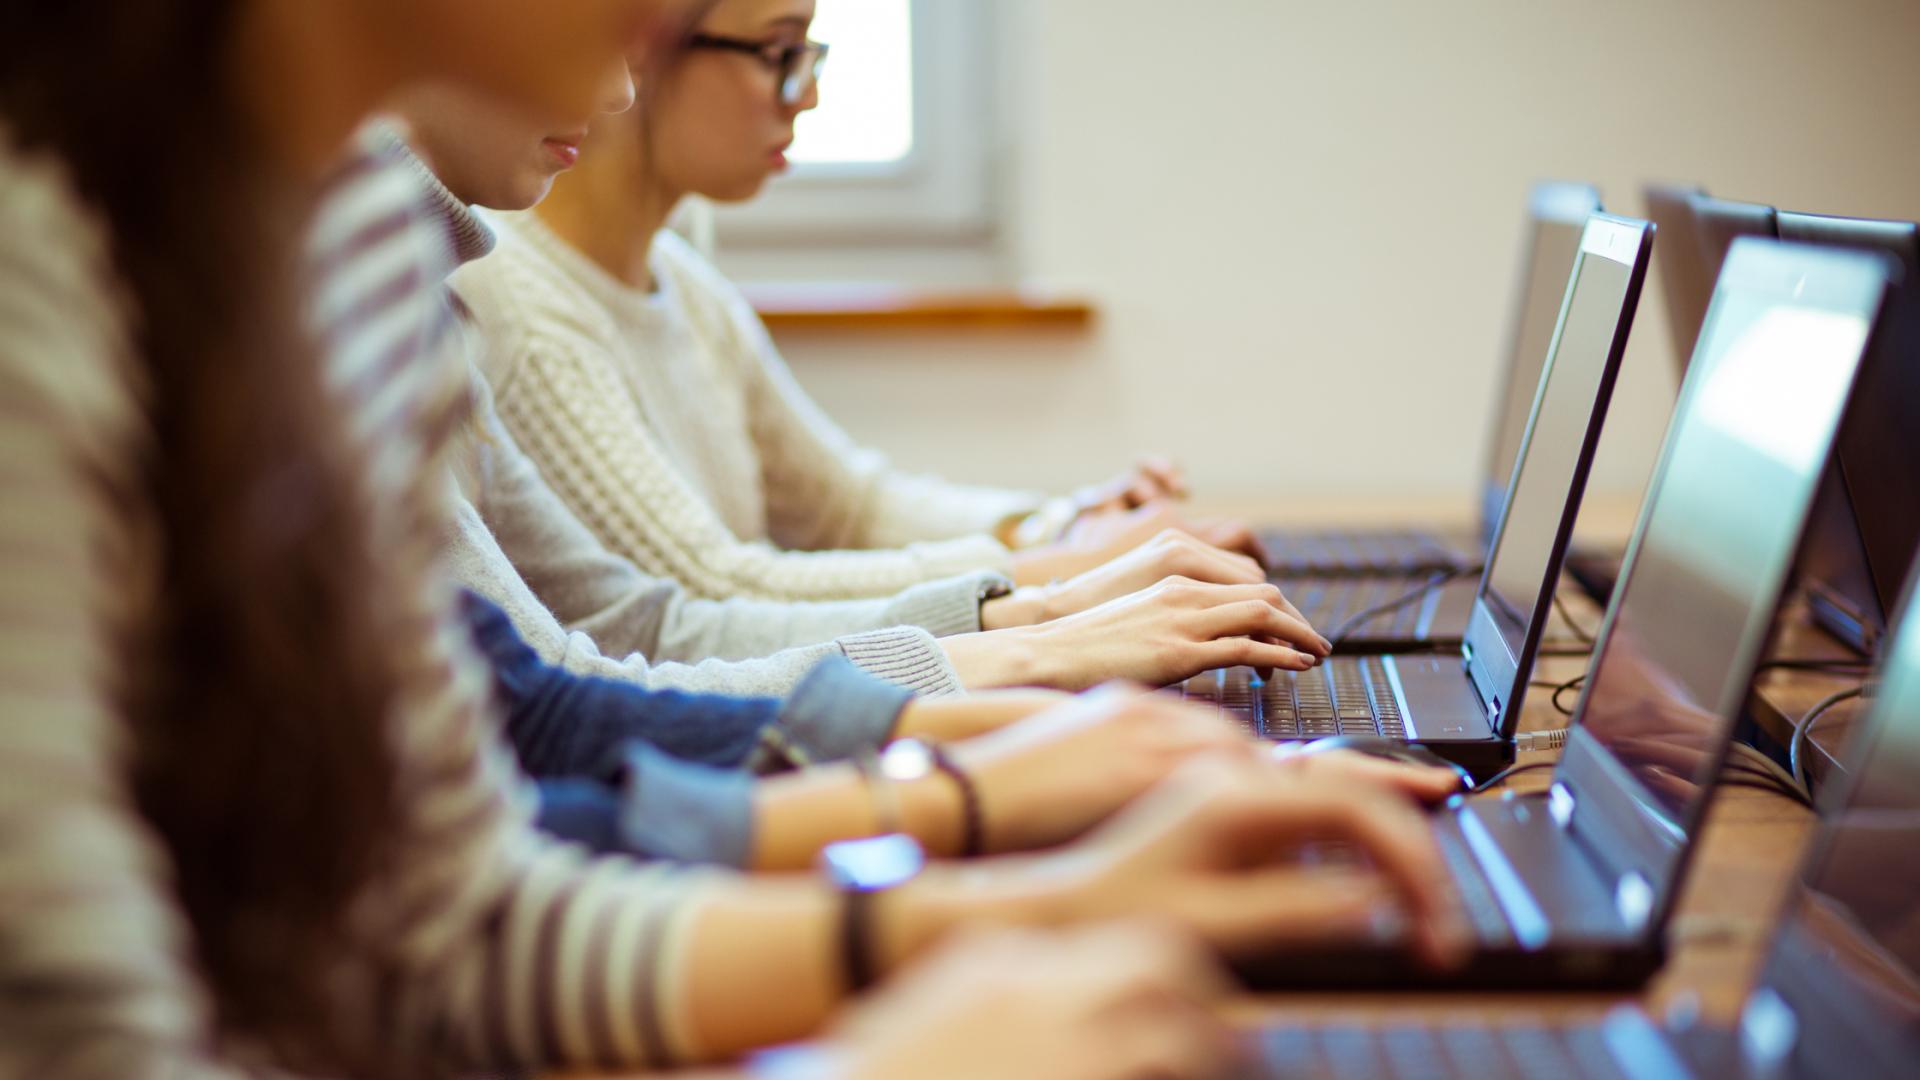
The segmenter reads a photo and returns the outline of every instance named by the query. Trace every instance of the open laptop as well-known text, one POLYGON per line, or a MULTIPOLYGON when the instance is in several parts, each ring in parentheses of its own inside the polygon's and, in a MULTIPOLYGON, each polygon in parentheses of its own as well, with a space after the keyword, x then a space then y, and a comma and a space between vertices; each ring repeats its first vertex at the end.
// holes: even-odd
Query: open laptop
MULTIPOLYGON (((1490 542, 1549 345, 1588 215, 1602 210, 1598 191, 1589 184, 1553 181, 1535 184, 1529 200, 1528 232, 1506 366, 1495 405, 1481 500, 1481 545, 1490 542)), ((1482 553, 1431 531, 1386 530, 1382 531, 1331 530, 1327 531, 1276 531, 1264 535, 1275 577, 1284 584, 1303 578, 1332 575, 1402 578, 1422 573, 1455 571, 1478 564, 1482 553)), ((1327 620, 1339 617, 1330 609, 1327 620)))
POLYGON ((1920 617, 1910 586, 1900 625, 1883 657, 1879 689, 1848 749, 1850 784, 1834 786, 1823 799, 1822 820, 1735 1030, 1705 1030, 1679 1015, 1680 1029, 1665 1031, 1636 1006, 1620 1006, 1598 1023, 1547 1024, 1524 1017, 1369 1027, 1356 1024, 1285 1025, 1260 1032, 1258 1051, 1269 1074, 1289 1080, 1331 1080, 1365 1076, 1417 1076, 1443 1080, 1904 1080, 1920 1075, 1920 617))
POLYGON ((1529 417, 1493 553, 1480 580, 1465 641, 1452 655, 1403 653, 1374 656, 1337 656, 1307 673, 1277 672, 1256 688, 1249 668, 1189 678, 1182 693, 1190 700, 1214 700, 1260 736, 1282 740, 1344 734, 1378 736, 1418 743, 1486 778, 1512 762, 1518 710, 1553 603, 1553 595, 1628 338, 1653 242, 1651 224, 1599 214, 1590 216, 1529 417))
MULTIPOLYGON (((1771 207, 1694 195, 1685 204, 1700 239, 1692 272, 1700 276, 1686 288, 1707 289, 1733 239, 1743 235, 1882 252, 1896 261, 1896 291, 1890 298, 1874 348, 1889 354, 1889 363, 1869 362, 1857 404, 1842 425, 1836 458, 1822 484, 1799 580, 1814 622, 1861 655, 1872 655, 1920 540, 1920 502, 1912 494, 1920 488, 1920 443, 1909 436, 1913 416, 1920 413, 1920 365, 1897 362, 1920 349, 1920 230, 1911 222, 1843 218, 1779 211, 1771 207)), ((1689 269, 1667 267, 1676 280, 1689 269)))
MULTIPOLYGON (((1549 792, 1538 796, 1462 799, 1433 818, 1435 833, 1480 944, 1465 970, 1440 977, 1414 964, 1404 950, 1382 947, 1298 951, 1240 965, 1256 986, 1636 986, 1661 965, 1663 930, 1798 552, 1811 505, 1882 301, 1887 268, 1862 254, 1742 239, 1728 259, 1596 649, 1594 662, 1549 792)), ((1506 648, 1497 637, 1475 652, 1506 648)))

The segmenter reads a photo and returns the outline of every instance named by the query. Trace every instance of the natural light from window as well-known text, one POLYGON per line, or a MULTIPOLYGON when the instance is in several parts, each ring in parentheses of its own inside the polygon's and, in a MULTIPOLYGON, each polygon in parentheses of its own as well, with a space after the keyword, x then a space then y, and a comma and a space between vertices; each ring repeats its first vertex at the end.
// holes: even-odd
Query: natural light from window
POLYGON ((820 84, 820 107, 801 116, 796 124, 796 140, 788 155, 797 164, 884 164, 906 159, 914 144, 911 0, 819 0, 810 36, 832 47, 820 84))

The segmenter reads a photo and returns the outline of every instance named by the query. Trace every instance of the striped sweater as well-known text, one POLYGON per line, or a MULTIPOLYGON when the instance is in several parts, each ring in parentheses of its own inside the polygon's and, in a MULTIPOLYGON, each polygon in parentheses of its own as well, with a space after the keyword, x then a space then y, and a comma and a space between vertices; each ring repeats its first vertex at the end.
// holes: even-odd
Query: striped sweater
MULTIPOLYGON (((352 410, 351 430, 374 452, 367 480, 375 508, 374 540, 393 543, 394 565, 420 567, 419 578, 369 585, 401 589, 415 606, 415 631, 404 644, 404 683, 392 722, 401 808, 392 870, 369 882, 350 910, 351 947, 335 960, 333 1022, 390 1076, 566 1066, 647 1067, 694 1053, 680 1022, 678 966, 684 925, 728 876, 604 859, 544 839, 530 827, 531 801, 486 701, 487 676, 465 639, 449 587, 430 573, 445 489, 428 468, 466 400, 462 382, 441 368, 448 324, 434 288, 445 237, 416 210, 420 189, 394 161, 364 155, 342 175, 315 228, 316 319, 330 348, 332 383, 352 410)), ((85 477, 128 474, 145 439, 125 313, 97 230, 52 164, 22 157, 0 131, 0 808, 0 1071, 55 1078, 211 1077, 273 1069, 273 1062, 237 1056, 214 1028, 160 843, 134 808, 122 762, 128 738, 108 692, 117 677, 106 628, 158 554, 85 477)))
POLYGON ((492 341, 487 369, 506 425, 566 504, 609 548, 651 574, 679 581, 696 597, 811 601, 890 595, 918 583, 981 568, 1007 572, 1010 555, 988 532, 1041 503, 1034 493, 967 487, 895 470, 877 451, 859 447, 810 400, 787 369, 756 315, 725 278, 670 232, 660 233, 650 258, 660 290, 647 295, 612 278, 530 214, 488 215, 501 237, 496 253, 463 269, 454 282, 492 341))

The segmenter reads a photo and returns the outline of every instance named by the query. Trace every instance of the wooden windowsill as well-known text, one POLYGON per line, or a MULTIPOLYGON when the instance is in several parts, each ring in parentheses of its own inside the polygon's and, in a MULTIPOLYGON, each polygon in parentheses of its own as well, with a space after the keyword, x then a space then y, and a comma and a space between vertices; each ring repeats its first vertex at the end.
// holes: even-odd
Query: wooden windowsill
POLYGON ((1083 331, 1091 326, 1096 312, 1088 301, 1014 290, 928 290, 881 284, 853 283, 746 285, 742 290, 770 330, 943 330, 962 329, 1083 331))

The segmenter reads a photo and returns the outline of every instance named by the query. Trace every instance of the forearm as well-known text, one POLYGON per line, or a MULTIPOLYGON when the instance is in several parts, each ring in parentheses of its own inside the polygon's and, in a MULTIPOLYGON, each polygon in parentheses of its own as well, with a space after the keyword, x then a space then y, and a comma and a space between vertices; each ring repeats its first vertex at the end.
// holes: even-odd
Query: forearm
MULTIPOLYGON (((758 1048, 806 1037, 818 1031, 848 994, 841 941, 842 900, 822 878, 760 878, 707 905, 689 929, 684 996, 688 1025, 706 1060, 721 1060, 758 1048)), ((875 957, 882 971, 894 970, 962 923, 983 921, 1009 925, 1053 923, 1059 886, 1019 873, 1011 860, 995 860, 1011 873, 978 873, 932 865, 918 880, 881 896, 873 906, 875 957)))
MULTIPOLYGON (((850 764, 815 768, 768 779, 756 785, 754 801, 754 842, 750 865, 756 871, 798 870, 811 866, 821 848, 835 842, 878 834, 886 826, 879 818, 873 790, 850 764)), ((890 784, 899 803, 900 829, 916 838, 931 856, 957 856, 963 844, 963 809, 958 789, 950 778, 937 774, 915 781, 890 784)))
POLYGON ((1067 700, 1070 696, 1059 691, 1022 689, 984 692, 963 699, 918 699, 909 703, 900 716, 895 732, 899 737, 918 736, 932 738, 944 742, 957 742, 1000 729, 1067 700))

